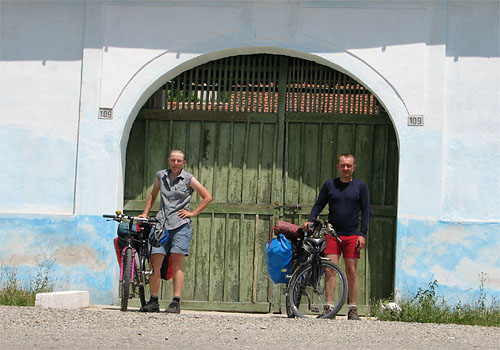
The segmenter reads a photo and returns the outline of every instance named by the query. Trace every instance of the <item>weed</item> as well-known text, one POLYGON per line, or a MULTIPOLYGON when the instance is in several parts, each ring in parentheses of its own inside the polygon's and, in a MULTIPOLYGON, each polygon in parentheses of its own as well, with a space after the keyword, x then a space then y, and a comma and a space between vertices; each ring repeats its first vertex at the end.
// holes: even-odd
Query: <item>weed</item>
POLYGON ((468 304, 459 303, 452 307, 448 306, 444 298, 437 296, 436 291, 439 283, 435 280, 430 282, 427 289, 420 288, 413 297, 402 297, 396 304, 390 300, 379 300, 372 303, 371 308, 371 314, 380 320, 391 321, 409 322, 430 323, 449 323, 465 325, 494 326, 500 326, 500 303, 494 299, 489 304, 484 290, 485 278, 485 274, 481 274, 480 294, 478 298, 475 302, 468 304))
POLYGON ((34 306, 36 294, 41 293, 50 292, 54 290, 56 281, 51 278, 51 272, 54 262, 53 260, 48 259, 44 259, 38 262, 35 275, 29 277, 29 281, 23 282, 18 279, 18 274, 16 266, 0 266, 0 305, 27 306, 34 306))

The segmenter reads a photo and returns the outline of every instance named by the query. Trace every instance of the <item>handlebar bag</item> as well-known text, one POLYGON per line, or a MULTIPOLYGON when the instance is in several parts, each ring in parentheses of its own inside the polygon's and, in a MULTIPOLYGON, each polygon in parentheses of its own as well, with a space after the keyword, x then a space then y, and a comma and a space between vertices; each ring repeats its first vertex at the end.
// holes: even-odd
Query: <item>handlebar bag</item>
POLYGON ((278 234, 280 235, 268 242, 266 249, 267 265, 267 269, 269 277, 275 283, 287 283, 289 278, 285 277, 291 273, 292 258, 293 254, 291 242, 282 234, 278 234))
POLYGON ((278 237, 281 233, 282 234, 288 239, 292 240, 298 238, 303 232, 302 228, 300 226, 280 220, 278 220, 273 228, 274 234, 278 237))
POLYGON ((132 227, 131 231, 129 223, 124 222, 120 222, 117 229, 117 235, 122 237, 131 234, 137 234, 141 232, 141 227, 137 224, 133 224, 132 227))

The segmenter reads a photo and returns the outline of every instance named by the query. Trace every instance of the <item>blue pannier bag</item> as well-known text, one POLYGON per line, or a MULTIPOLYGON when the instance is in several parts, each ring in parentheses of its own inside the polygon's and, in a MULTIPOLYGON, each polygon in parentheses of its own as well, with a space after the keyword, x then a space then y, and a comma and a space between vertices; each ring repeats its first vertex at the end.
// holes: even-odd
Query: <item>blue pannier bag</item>
POLYGON ((267 265, 268 274, 271 280, 275 283, 288 283, 288 279, 286 276, 290 274, 293 252, 291 243, 283 234, 279 234, 279 236, 271 240, 266 247, 267 265))

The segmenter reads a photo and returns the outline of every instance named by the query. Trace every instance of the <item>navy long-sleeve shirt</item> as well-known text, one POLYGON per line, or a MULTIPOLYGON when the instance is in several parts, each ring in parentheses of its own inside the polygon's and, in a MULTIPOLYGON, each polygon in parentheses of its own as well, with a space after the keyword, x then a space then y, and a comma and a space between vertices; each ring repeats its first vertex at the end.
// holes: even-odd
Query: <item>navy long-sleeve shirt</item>
POLYGON ((313 207, 309 216, 309 220, 315 219, 320 214, 324 207, 328 204, 329 208, 328 220, 332 225, 338 234, 347 236, 352 235, 358 235, 366 236, 368 224, 370 217, 370 200, 368 186, 362 181, 354 179, 348 183, 341 182, 339 178, 327 180, 321 188, 318 198, 313 207), (358 232, 359 222, 359 214, 361 210, 361 226, 358 232))

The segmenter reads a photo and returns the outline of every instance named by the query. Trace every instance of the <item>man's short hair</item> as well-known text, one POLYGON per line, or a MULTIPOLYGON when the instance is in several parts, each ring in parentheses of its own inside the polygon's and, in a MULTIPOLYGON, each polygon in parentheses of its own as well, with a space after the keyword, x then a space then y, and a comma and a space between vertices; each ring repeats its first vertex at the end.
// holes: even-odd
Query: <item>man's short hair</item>
POLYGON ((354 162, 352 163, 355 164, 356 164, 356 160, 354 156, 355 155, 353 155, 349 153, 342 153, 344 154, 340 154, 337 161, 338 163, 340 162, 340 158, 342 157, 347 158, 352 158, 354 162))

